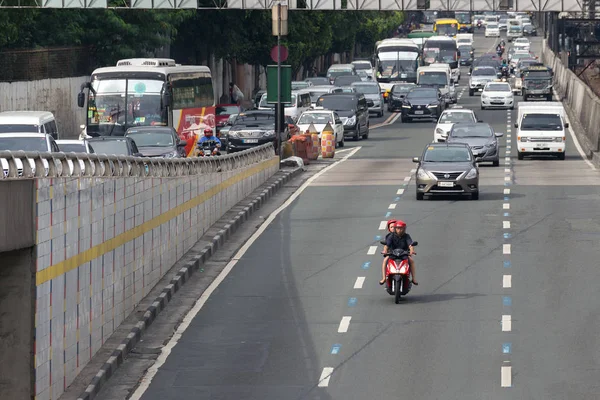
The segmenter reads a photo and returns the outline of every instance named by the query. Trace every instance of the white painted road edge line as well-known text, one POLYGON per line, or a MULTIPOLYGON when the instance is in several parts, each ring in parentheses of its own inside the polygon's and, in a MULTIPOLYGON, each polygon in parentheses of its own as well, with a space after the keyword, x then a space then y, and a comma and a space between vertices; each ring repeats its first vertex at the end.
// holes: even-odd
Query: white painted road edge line
POLYGON ((512 286, 512 275, 503 275, 503 288, 511 288, 512 286))
POLYGON ((503 229, 510 229, 511 226, 510 221, 503 221, 503 229))
POLYGON ((368 251, 367 252, 368 255, 373 255, 375 254, 377 250, 377 246, 370 246, 368 251))
POLYGON ((387 221, 381 221, 379 225, 379 230, 383 230, 387 228, 386 227, 387 221))
POLYGON ((503 205, 503 209, 510 209, 510 204, 508 203, 504 203, 503 205))
POLYGON ((302 193, 309 186, 317 179, 324 174, 337 165, 345 161, 361 149, 360 145, 347 155, 318 172, 311 177, 278 208, 271 214, 267 218, 251 237, 246 242, 221 272, 202 294, 193 307, 184 317, 181 323, 167 344, 161 350, 160 354, 153 365, 149 367, 146 373, 142 378, 138 387, 129 399, 131 400, 139 400, 149 387, 161 366, 165 363, 172 350, 176 345, 193 320, 202 308, 211 295, 224 280, 245 253, 282 211, 289 207, 302 193))
POLYGON ((404 193, 405 189, 398 189, 397 193, 398 195, 402 195, 404 193))
POLYGON ((338 328, 338 333, 346 333, 348 330, 352 317, 350 316, 343 316, 338 328))
POLYGON ((365 277, 357 277, 357 278, 354 285, 354 289, 362 289, 365 281, 365 277))
POLYGON ((398 204, 395 203, 391 203, 388 207, 388 209, 396 209, 396 205, 398 204))
POLYGON ((502 331, 505 332, 510 332, 512 329, 512 322, 511 315, 503 315, 502 318, 502 331))
POLYGON ((405 176, 404 181, 407 182, 411 180, 411 177, 409 176, 407 177, 406 178, 405 176))
POLYGON ((506 188, 505 190, 504 188, 504 194, 510 194, 510 189, 506 188))
POLYGON ((321 387, 327 387, 329 384, 330 379, 333 372, 334 368, 328 367, 324 367, 320 377, 319 380, 318 386, 321 387))
POLYGON ((507 255, 511 254, 511 244, 503 244, 503 254, 507 255))
POLYGON ((512 375, 511 366, 502 366, 501 369, 501 387, 511 387, 512 385, 512 375))

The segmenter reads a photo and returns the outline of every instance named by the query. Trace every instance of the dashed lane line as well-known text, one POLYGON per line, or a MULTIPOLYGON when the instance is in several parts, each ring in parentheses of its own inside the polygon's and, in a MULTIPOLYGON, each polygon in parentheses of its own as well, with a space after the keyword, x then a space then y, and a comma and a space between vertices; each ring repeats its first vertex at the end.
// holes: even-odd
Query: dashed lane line
POLYGON ((350 323, 352 318, 351 316, 343 316, 341 320, 338 329, 338 333, 347 333, 349 328, 350 323))

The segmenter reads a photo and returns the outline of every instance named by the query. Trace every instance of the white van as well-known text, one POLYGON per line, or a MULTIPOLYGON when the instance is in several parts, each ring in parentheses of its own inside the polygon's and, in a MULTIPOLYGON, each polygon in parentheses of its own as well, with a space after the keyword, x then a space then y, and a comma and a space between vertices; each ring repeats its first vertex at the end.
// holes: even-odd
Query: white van
POLYGON ((51 135, 54 139, 58 139, 59 135, 55 118, 51 112, 43 111, 6 111, 0 113, 0 134, 5 133, 22 133, 26 132, 37 133, 46 133, 51 135))
POLYGON ((561 160, 565 160, 566 144, 566 128, 570 127, 565 121, 565 112, 561 102, 518 102, 518 118, 514 128, 517 128, 517 141, 518 159, 522 161, 525 156, 546 155, 556 156, 561 160))
MULTIPOLYGON (((305 111, 309 110, 311 106, 311 98, 309 89, 305 89, 297 91, 293 91, 291 95, 291 104, 285 104, 284 115, 291 117, 295 122, 301 114, 305 111)), ((271 104, 267 103, 267 93, 264 93, 260 100, 258 110, 271 110, 275 108, 275 104, 271 104)))
POLYGON ((447 103, 457 103, 457 95, 455 89, 455 84, 452 82, 451 69, 448 64, 440 63, 433 63, 426 67, 418 67, 417 84, 425 85, 434 84, 434 82, 440 85, 440 93, 447 98, 447 103), (446 75, 445 85, 442 85, 442 81, 437 77, 442 73, 446 75), (422 79, 427 77, 427 75, 431 75, 431 79, 422 79))
POLYGON ((328 70, 326 75, 332 85, 334 82, 336 77, 340 76, 353 75, 357 75, 356 68, 354 64, 335 64, 330 66, 328 70))

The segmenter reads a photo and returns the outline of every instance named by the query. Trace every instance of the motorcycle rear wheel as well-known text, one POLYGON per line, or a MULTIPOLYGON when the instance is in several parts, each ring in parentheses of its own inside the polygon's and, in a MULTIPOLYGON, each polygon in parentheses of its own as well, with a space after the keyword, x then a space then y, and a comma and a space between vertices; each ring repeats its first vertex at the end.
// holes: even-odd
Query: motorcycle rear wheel
POLYGON ((395 291, 395 304, 399 304, 400 303, 401 295, 401 291, 400 286, 397 282, 396 284, 395 291))

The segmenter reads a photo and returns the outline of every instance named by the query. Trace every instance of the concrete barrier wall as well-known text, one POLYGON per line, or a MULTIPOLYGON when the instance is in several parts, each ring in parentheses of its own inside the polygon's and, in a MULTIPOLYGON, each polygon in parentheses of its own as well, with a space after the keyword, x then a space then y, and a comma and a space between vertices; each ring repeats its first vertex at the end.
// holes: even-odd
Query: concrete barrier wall
MULTIPOLYGON (((35 282, 36 302, 35 311, 35 394, 37 400, 57 399, 120 324, 177 260, 183 256, 213 223, 275 173, 280 166, 271 144, 248 152, 211 159, 188 159, 178 160, 122 158, 93 155, 84 155, 86 176, 68 176, 67 159, 79 165, 72 156, 47 154, 49 176, 35 178, 36 267, 35 282)), ((29 170, 26 161, 24 175, 44 173, 44 169, 29 170)), ((11 160, 9 176, 14 166, 11 160)))
POLYGON ((545 41, 542 47, 542 59, 544 63, 552 68, 554 72, 554 88, 558 95, 562 97, 563 103, 578 120, 584 129, 585 138, 588 142, 585 147, 594 152, 599 151, 600 141, 600 100, 596 94, 580 79, 574 73, 564 66, 560 59, 552 52, 545 41))

